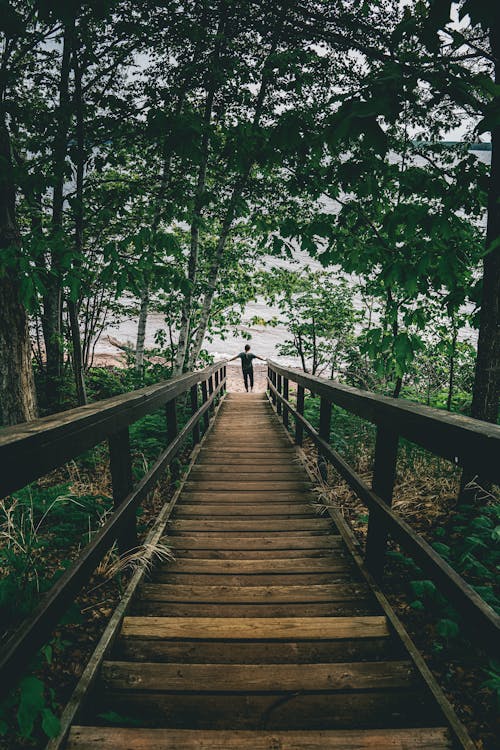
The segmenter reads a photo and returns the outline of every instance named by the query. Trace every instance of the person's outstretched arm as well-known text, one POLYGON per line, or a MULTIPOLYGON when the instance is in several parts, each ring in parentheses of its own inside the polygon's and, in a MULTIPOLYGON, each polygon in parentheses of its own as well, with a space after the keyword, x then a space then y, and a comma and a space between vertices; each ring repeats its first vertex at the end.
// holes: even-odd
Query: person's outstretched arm
POLYGON ((267 362, 267 358, 264 358, 257 355, 253 355, 256 356, 254 357, 260 360, 265 362, 266 360, 267 362))
POLYGON ((239 358, 240 355, 238 353, 237 355, 233 357, 226 361, 233 361, 239 358))

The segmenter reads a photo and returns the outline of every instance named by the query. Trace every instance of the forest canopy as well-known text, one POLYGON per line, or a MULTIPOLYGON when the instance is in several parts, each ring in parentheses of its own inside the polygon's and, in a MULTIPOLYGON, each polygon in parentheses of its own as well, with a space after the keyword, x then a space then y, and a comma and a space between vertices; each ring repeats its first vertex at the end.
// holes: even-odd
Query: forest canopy
MULTIPOLYGON (((87 401, 87 383, 96 340, 110 319, 124 314, 124 299, 137 313, 137 339, 130 354, 141 384, 148 313, 155 309, 166 317, 158 348, 168 376, 187 371, 206 359, 206 337, 235 328, 248 301, 267 289, 259 275, 270 257, 285 260, 300 250, 323 264, 333 284, 336 271, 360 281, 360 293, 367 304, 358 356, 368 356, 383 379, 370 376, 367 383, 397 395, 428 342, 424 334, 431 325, 452 329, 450 363, 454 361, 459 328, 465 324, 480 328, 471 414, 495 422, 498 414, 500 345, 499 322, 500 247, 498 154, 499 112, 498 66, 499 12, 478 2, 407 2, 231 2, 5 2, 1 13, 0 138, 0 368, 2 419, 5 425, 87 401), (491 168, 478 158, 469 145, 482 137, 491 147, 491 168), (460 132, 460 143, 448 143, 453 132, 460 132)), ((339 378, 354 355, 353 351, 328 373, 339 378)))

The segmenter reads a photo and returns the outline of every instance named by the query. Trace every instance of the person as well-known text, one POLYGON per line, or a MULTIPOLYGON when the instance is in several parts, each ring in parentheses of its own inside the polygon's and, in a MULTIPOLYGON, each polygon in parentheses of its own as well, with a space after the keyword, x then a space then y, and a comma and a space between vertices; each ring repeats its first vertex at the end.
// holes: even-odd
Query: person
POLYGON ((253 359, 259 359, 265 362, 265 359, 250 352, 251 348, 249 344, 245 344, 245 350, 229 360, 232 361, 241 358, 242 372, 246 391, 249 392, 249 386, 252 392, 253 390, 254 383, 253 364, 253 359))

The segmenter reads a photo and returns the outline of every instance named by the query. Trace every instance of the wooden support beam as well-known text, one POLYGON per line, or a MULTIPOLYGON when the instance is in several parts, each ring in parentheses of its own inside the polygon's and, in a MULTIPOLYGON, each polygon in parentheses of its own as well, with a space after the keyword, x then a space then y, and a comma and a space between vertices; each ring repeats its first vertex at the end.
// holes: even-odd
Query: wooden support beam
MULTIPOLYGON (((303 386, 299 385, 297 388, 297 401, 296 405, 298 414, 303 415, 304 411, 305 391, 303 386)), ((295 443, 301 447, 303 440, 303 427, 301 421, 297 418, 295 421, 295 443)))
MULTIPOLYGON (((196 414, 198 407, 198 385, 191 386, 190 392, 191 410, 192 415, 196 414)), ((192 436, 193 446, 197 444, 200 440, 200 429, 198 421, 193 425, 192 436)))
MULTIPOLYGON (((373 490, 387 505, 391 507, 396 468, 399 439, 398 435, 389 429, 379 426, 377 430, 372 485, 373 490)), ((372 574, 377 578, 383 575, 388 534, 386 524, 378 513, 376 508, 370 510, 368 530, 366 545, 365 561, 372 574)))
MULTIPOLYGON (((110 468, 111 472, 114 508, 118 509, 126 498, 131 492, 133 488, 132 465, 129 432, 128 428, 124 428, 113 435, 109 439, 110 468)), ((118 537, 118 548, 121 556, 138 546, 136 519, 135 514, 130 516, 126 524, 122 528, 118 537)))

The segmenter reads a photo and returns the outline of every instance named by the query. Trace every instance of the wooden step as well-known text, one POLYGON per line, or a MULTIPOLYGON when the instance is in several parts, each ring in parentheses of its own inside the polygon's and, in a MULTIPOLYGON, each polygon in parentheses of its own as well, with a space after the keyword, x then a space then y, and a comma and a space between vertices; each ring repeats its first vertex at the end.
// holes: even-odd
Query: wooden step
POLYGON ((170 601, 218 603, 262 603, 327 602, 350 601, 355 599, 366 598, 369 594, 369 589, 365 583, 349 583, 343 582, 332 584, 319 584, 276 586, 253 586, 249 587, 216 585, 174 584, 144 584, 140 589, 140 597, 154 601, 170 601))
POLYGON ((232 575, 183 572, 170 573, 168 565, 163 568, 156 569, 151 576, 151 582, 157 583, 180 584, 185 584, 201 586, 210 585, 235 586, 241 587, 250 586, 276 586, 315 585, 339 582, 349 580, 353 582, 357 577, 352 567, 347 566, 333 573, 300 573, 286 574, 276 573, 269 569, 266 574, 256 575, 232 575))
POLYGON ((121 632, 123 636, 140 638, 222 640, 236 639, 241 640, 330 640, 336 638, 369 638, 389 636, 390 632, 385 616, 369 616, 365 617, 301 618, 250 619, 246 618, 228 618, 224 621, 202 617, 186 618, 152 617, 124 617, 121 632))
POLYGON ((259 518, 250 520, 244 519, 217 519, 213 520, 201 519, 177 519, 170 521, 167 528, 169 533, 174 532, 189 532, 193 531, 208 532, 253 532, 257 535, 261 532, 273 532, 277 533, 295 531, 321 531, 330 532, 332 527, 329 521, 325 519, 311 517, 303 519, 263 519, 259 518))
POLYGON ((205 444, 200 451, 200 461, 205 461, 211 458, 216 458, 251 459, 260 457, 265 458, 282 461, 294 461, 297 456, 295 448, 288 443, 281 446, 269 446, 260 448, 255 446, 239 446, 227 445, 222 448, 216 444, 209 448, 205 444))
POLYGON ((275 519, 286 519, 291 520, 297 516, 311 519, 322 518, 315 513, 311 505, 295 503, 281 503, 273 504, 272 502, 256 504, 238 503, 189 503, 184 501, 179 503, 175 512, 175 519, 185 519, 197 516, 201 518, 212 519, 221 516, 232 518, 240 516, 246 519, 251 518, 260 519, 264 516, 275 519))
POLYGON ((265 453, 239 457, 231 455, 224 456, 221 452, 212 452, 210 453, 203 453, 199 462, 195 465, 196 467, 219 468, 225 473, 230 473, 236 470, 232 467, 241 467, 243 471, 247 467, 264 466, 270 470, 275 467, 279 468, 283 467, 303 469, 296 463, 290 463, 289 457, 284 457, 270 455, 265 453))
POLYGON ((452 745, 448 730, 442 727, 370 730, 349 730, 300 732, 236 731, 206 731, 109 727, 74 726, 71 730, 67 746, 67 750, 108 750, 120 748, 130 750, 451 750, 452 745))
POLYGON ((295 481, 310 482, 306 473, 298 469, 290 469, 284 468, 281 470, 264 470, 260 467, 256 466, 254 472, 247 469, 243 471, 239 471, 234 467, 232 471, 226 473, 220 471, 216 468, 193 469, 190 473, 189 477, 189 481, 224 481, 225 476, 231 482, 236 481, 240 482, 283 481, 295 481))
POLYGON ((180 508, 184 502, 191 503, 196 502, 207 503, 211 502, 222 503, 238 503, 252 504, 257 502, 261 502, 270 505, 281 503, 288 503, 295 502, 303 504, 304 502, 311 503, 312 510, 315 510, 315 505, 316 497, 312 492, 299 493, 292 491, 272 491, 267 490, 257 491, 239 490, 235 492, 223 492, 215 490, 208 491, 192 489, 188 490, 187 489, 183 492, 181 501, 179 503, 180 508))
POLYGON ((172 601, 165 601, 161 602, 137 598, 134 602, 130 614, 134 616, 173 617, 242 618, 305 618, 370 616, 379 613, 375 600, 368 598, 361 598, 351 601, 288 603, 249 603, 245 604, 189 601, 184 602, 172 601))
MULTIPOLYGON (((333 552, 337 558, 348 558, 348 553, 341 544, 338 548, 300 549, 295 548, 291 549, 228 549, 215 548, 213 549, 205 548, 175 548, 175 558, 179 561, 186 559, 191 559, 236 560, 257 559, 264 560, 277 558, 281 555, 283 559, 290 560, 294 560, 298 558, 318 558, 331 557, 333 552)), ((165 544, 171 544, 172 537, 164 540, 165 544)))
POLYGON ((271 574, 306 574, 329 573, 334 574, 339 571, 348 570, 356 570, 352 564, 346 560, 332 557, 303 559, 291 559, 287 557, 282 558, 233 560, 229 559, 219 560, 208 559, 186 560, 175 561, 158 567, 154 570, 155 575, 180 573, 209 574, 256 575, 271 574))
POLYGON ((255 491, 278 492, 291 491, 295 492, 310 491, 311 487, 310 482, 294 480, 273 480, 268 477, 260 481, 250 481, 242 482, 235 478, 226 481, 222 480, 208 479, 195 481, 188 480, 185 485, 187 492, 192 492, 196 491, 203 492, 212 491, 230 493, 235 493, 241 491, 255 491))
POLYGON ((310 532, 304 532, 299 536, 291 536, 290 533, 284 532, 278 536, 278 534, 253 536, 252 535, 242 536, 242 531, 235 535, 228 532, 226 535, 205 533, 200 533, 191 536, 186 534, 170 535, 166 536, 166 543, 174 549, 199 550, 232 550, 236 551, 251 550, 264 550, 270 551, 295 549, 300 550, 321 549, 331 551, 336 545, 340 545, 342 541, 340 537, 335 537, 328 534, 314 534, 310 532))
POLYGON ((411 662, 405 661, 333 663, 335 664, 269 665, 185 664, 141 663, 114 661, 105 661, 102 666, 102 678, 105 688, 111 690, 126 690, 131 688, 135 690, 201 692, 286 692, 307 691, 312 692, 399 689, 415 688, 419 683, 411 662))
POLYGON ((260 729, 264 726, 270 730, 308 729, 379 728, 397 728, 423 724, 428 725, 443 723, 436 706, 419 690, 394 690, 311 693, 294 692, 244 693, 198 693, 129 691, 104 690, 95 696, 101 714, 111 711, 145 727, 164 727, 198 729, 260 729))
POLYGON ((406 658, 400 643, 394 638, 382 637, 299 641, 257 641, 223 640, 219 641, 199 640, 171 640, 119 637, 114 644, 113 657, 118 660, 184 662, 197 663, 258 664, 269 663, 273 664, 284 663, 290 664, 377 660, 406 658))

